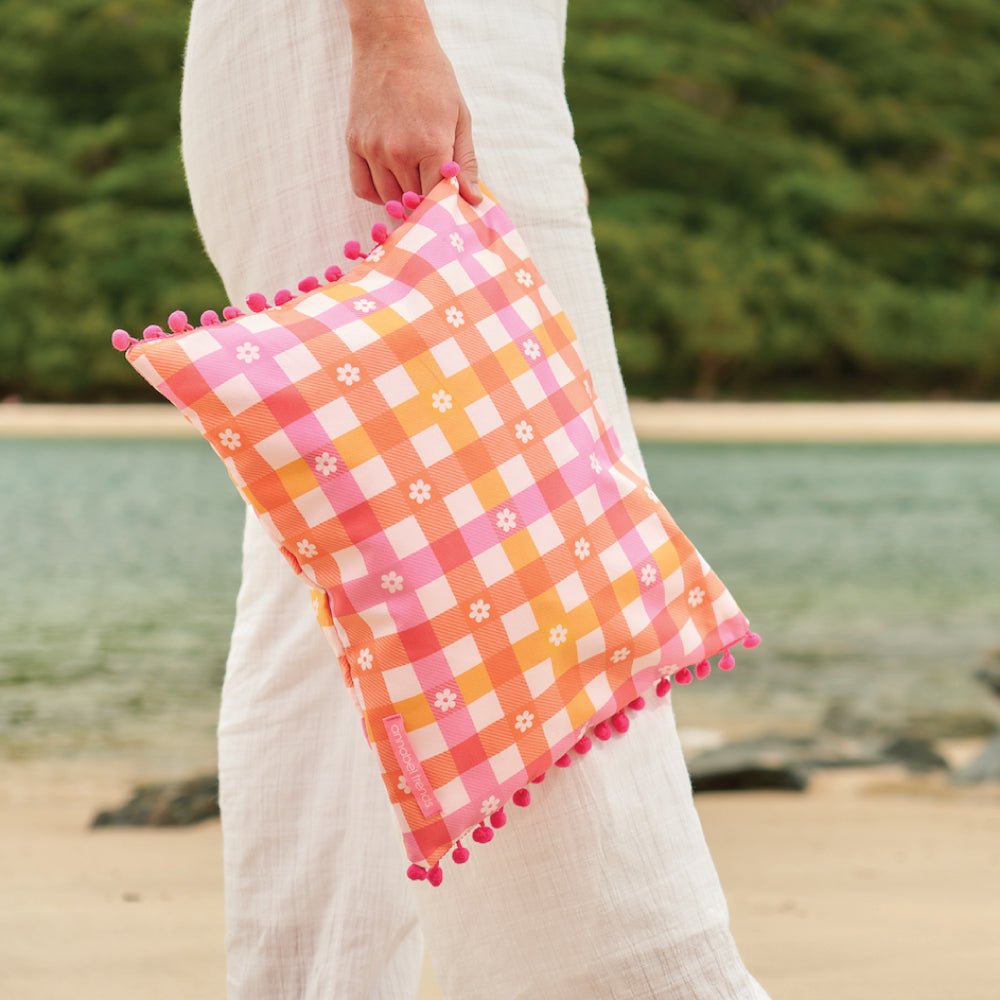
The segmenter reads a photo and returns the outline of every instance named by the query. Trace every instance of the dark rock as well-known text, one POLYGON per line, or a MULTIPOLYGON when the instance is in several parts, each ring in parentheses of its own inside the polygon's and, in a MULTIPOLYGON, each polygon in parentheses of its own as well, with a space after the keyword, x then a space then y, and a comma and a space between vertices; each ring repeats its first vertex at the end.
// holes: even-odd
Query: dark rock
POLYGON ((1000 649, 993 654, 990 662, 980 669, 975 672, 974 677, 983 684, 996 696, 1000 696, 1000 649))
POLYGON ((881 749, 881 755, 891 761, 897 761, 904 764, 909 771, 922 772, 944 769, 949 770, 948 763, 935 749, 929 740, 906 737, 898 737, 884 744, 881 749))
POLYGON ((956 784, 976 784, 985 782, 1000 781, 1000 737, 995 737, 986 744, 980 755, 968 764, 952 773, 950 780, 956 784))
POLYGON ((800 769, 792 767, 770 767, 762 765, 748 764, 744 766, 698 768, 691 771, 692 788, 695 793, 722 791, 761 789, 801 791, 808 786, 808 775, 800 769))
POLYGON ((132 797, 118 808, 100 811, 91 822, 91 827, 115 826, 181 826, 190 825, 219 815, 218 792, 218 777, 214 773, 182 781, 142 785, 135 788, 132 797))

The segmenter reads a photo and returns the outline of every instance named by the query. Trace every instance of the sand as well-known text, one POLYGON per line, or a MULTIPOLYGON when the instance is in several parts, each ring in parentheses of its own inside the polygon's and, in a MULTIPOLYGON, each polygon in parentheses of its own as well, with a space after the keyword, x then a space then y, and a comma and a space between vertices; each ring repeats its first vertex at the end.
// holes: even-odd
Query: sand
MULTIPOLYGON (((1000 785, 978 790, 948 789, 940 776, 912 777, 892 769, 818 773, 806 793, 761 792, 700 794, 695 801, 728 898, 733 929, 746 963, 777 1000, 997 1000, 1000 955, 1000 785)), ((139 776, 124 762, 33 762, 0 763, 0 997, 24 1000, 132 1000, 136 997, 225 1000, 220 828, 217 820, 178 830, 88 830, 87 825, 95 809, 121 801, 139 776)), ((440 1000, 428 963, 419 1000, 440 1000)))
MULTIPOLYGON (((630 402, 631 417, 641 440, 750 441, 1000 441, 1000 402, 803 402, 799 403, 655 401, 632 398, 630 402)), ((0 436, 192 436, 196 433, 175 408, 166 404, 110 405, 29 405, 0 402, 0 436)))

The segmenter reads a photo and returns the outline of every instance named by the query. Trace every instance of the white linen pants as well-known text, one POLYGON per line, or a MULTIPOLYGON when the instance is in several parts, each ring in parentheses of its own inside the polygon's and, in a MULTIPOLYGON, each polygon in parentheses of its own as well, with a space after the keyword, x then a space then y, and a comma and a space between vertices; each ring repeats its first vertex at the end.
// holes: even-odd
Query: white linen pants
MULTIPOLYGON (((245 526, 243 572, 218 724, 229 1000, 415 1000, 425 944, 447 1000, 628 998, 632 1000, 766 1000, 766 994, 746 969, 731 936, 726 902, 695 809, 669 699, 650 698, 627 735, 602 743, 567 769, 555 769, 488 846, 473 845, 470 861, 460 868, 445 860, 443 886, 409 882, 400 834, 335 659, 313 616, 308 592, 248 510, 245 526)), ((352 195, 344 137, 352 50, 342 0, 194 0, 187 46, 181 106, 183 158, 198 228, 233 304, 255 290, 267 295, 335 262, 345 267, 342 243, 355 237, 367 248, 373 221, 396 225, 381 208, 352 195)), ((480 175, 510 215, 578 334, 581 352, 629 460, 645 471, 626 402, 562 76, 566 0, 427 0, 432 19, 471 112, 480 175)))

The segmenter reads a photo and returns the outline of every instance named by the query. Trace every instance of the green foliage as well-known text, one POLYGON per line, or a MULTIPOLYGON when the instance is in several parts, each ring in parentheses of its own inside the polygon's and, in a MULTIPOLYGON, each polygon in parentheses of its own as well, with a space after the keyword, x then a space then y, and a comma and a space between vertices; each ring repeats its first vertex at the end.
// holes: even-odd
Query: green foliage
MULTIPOLYGON (((1000 388, 1000 141, 994 110, 1000 66, 1000 8, 986 0, 811 0, 677 0, 665 6, 644 0, 570 0, 566 76, 623 366, 631 392, 653 396, 993 396, 1000 388)), ((196 310, 226 301, 192 220, 179 154, 178 115, 181 59, 190 4, 181 0, 56 0, 46 5, 0 0, 0 308, 0 394, 53 400, 152 398, 107 344, 115 325, 137 330, 181 302, 196 310)))
POLYGON ((218 303, 224 296, 203 250, 192 218, 179 153, 179 80, 189 4, 175 0, 60 0, 40 7, 16 0, 0 0, 5 31, 0 38, 0 311, 0 394, 17 394, 29 399, 72 400, 151 398, 152 394, 107 346, 110 331, 119 324, 138 330, 176 301, 218 303))
POLYGON ((826 0, 803 5, 770 0, 676 0, 666 8, 640 0, 571 2, 567 80, 623 367, 631 391, 654 396, 991 396, 1000 390, 1000 144, 996 129, 995 98, 1000 70, 1000 8, 986 0, 826 0))

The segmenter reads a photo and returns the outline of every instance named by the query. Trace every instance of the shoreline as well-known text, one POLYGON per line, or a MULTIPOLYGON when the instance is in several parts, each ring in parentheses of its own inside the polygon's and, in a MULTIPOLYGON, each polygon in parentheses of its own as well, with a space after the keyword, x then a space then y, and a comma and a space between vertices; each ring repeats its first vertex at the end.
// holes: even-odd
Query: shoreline
MULTIPOLYGON (((1000 402, 859 402, 699 402, 684 400, 652 400, 630 397, 630 414, 640 441, 821 442, 1000 442, 1000 402)), ((0 438, 51 437, 195 437, 197 432, 172 405, 164 403, 136 404, 32 404, 8 402, 0 404, 0 438)))

